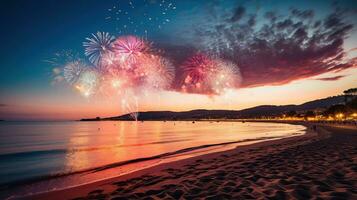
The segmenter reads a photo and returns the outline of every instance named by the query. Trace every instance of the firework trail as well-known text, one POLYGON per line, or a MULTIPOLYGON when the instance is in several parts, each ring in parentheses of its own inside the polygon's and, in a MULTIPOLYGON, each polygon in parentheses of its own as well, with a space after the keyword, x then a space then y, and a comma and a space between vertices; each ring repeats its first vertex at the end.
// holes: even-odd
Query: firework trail
POLYGON ((66 64, 63 69, 63 75, 65 80, 70 84, 75 84, 78 80, 82 72, 85 70, 86 66, 85 64, 84 64, 80 61, 74 61, 66 64))
POLYGON ((114 41, 115 37, 106 32, 97 32, 97 34, 92 34, 92 38, 86 38, 87 42, 83 42, 83 46, 85 47, 85 55, 88 56, 90 62, 97 66, 100 62, 102 56, 106 53, 112 51, 112 42, 114 41))
POLYGON ((136 121, 138 120, 139 113, 138 112, 139 107, 138 102, 138 98, 133 90, 126 90, 125 94, 123 94, 121 101, 122 110, 129 114, 132 119, 136 121))
POLYGON ((143 40, 134 36, 124 36, 117 38, 113 43, 113 52, 115 53, 115 57, 119 60, 122 65, 122 68, 126 68, 130 69, 131 68, 136 64, 138 59, 142 56, 144 56, 144 54, 149 52, 149 45, 143 40))
POLYGON ((79 54, 71 50, 65 50, 58 52, 53 55, 55 56, 50 59, 46 60, 44 60, 44 62, 49 63, 52 67, 56 68, 60 68, 64 66, 67 63, 76 60, 80 60, 80 58, 79 54))

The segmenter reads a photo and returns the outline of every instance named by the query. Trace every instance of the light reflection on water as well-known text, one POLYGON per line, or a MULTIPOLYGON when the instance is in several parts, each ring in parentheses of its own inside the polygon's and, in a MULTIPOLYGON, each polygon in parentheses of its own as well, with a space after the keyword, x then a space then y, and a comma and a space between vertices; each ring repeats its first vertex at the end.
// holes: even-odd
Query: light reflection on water
POLYGON ((211 122, 175 122, 171 121, 165 122, 124 122, 102 121, 100 122, 9 122, 0 124, 0 184, 32 178, 63 173, 70 173, 106 165, 118 162, 157 155, 182 149, 204 145, 265 137, 283 137, 298 133, 302 133, 305 128, 303 126, 295 125, 272 123, 211 122))

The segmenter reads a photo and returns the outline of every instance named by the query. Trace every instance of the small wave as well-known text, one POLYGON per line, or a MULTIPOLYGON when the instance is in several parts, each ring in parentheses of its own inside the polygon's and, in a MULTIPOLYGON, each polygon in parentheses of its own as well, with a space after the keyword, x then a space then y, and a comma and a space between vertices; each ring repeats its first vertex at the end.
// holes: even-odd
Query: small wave
POLYGON ((94 173, 105 170, 113 168, 119 167, 130 164, 159 159, 163 159, 166 157, 170 157, 181 154, 190 152, 201 149, 218 146, 236 144, 240 143, 258 141, 265 140, 283 138, 278 136, 273 137, 263 137, 252 139, 241 140, 228 142, 209 144, 198 146, 181 149, 176 151, 168 152, 153 156, 133 159, 130 160, 117 162, 102 166, 72 172, 52 174, 47 175, 14 182, 2 184, 0 186, 0 190, 7 187, 23 185, 40 181, 50 180, 50 179, 73 175, 85 173, 94 173))
POLYGON ((144 143, 131 144, 123 145, 117 145, 103 146, 84 148, 80 148, 58 149, 42 150, 34 151, 20 152, 4 154, 0 154, 0 161, 3 159, 18 158, 24 157, 37 156, 53 154, 62 154, 78 152, 93 151, 109 149, 122 147, 141 146, 156 144, 163 144, 168 143, 183 142, 191 140, 189 139, 182 139, 178 140, 171 140, 154 142, 144 143))

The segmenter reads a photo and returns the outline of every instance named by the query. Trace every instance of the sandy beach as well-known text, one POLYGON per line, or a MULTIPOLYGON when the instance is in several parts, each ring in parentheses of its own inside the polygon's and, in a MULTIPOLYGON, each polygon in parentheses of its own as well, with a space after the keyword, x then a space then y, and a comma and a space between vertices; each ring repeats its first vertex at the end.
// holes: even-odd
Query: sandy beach
POLYGON ((31 199, 199 199, 203 198, 208 199, 357 199, 357 140, 356 129, 341 128, 326 126, 318 126, 316 131, 308 130, 307 134, 303 135, 274 141, 270 141, 239 147, 232 150, 204 155, 157 166, 119 177, 61 191, 57 191, 29 197, 31 199))

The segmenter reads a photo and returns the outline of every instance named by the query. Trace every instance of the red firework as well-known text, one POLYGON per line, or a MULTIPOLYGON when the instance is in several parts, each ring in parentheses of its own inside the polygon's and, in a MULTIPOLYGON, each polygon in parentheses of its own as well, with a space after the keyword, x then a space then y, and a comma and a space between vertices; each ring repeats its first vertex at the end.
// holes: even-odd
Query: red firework
POLYGON ((125 65, 124 68, 131 68, 132 64, 136 63, 137 59, 143 55, 144 53, 148 52, 149 48, 148 44, 143 40, 134 36, 123 36, 116 39, 113 44, 113 52, 114 52, 117 59, 124 65, 125 65))
POLYGON ((189 90, 195 89, 196 90, 204 90, 205 85, 207 85, 207 81, 211 75, 211 74, 215 72, 215 66, 214 62, 211 58, 204 54, 198 53, 185 62, 183 66, 184 74, 184 84, 183 82, 182 88, 184 91, 189 90))
POLYGON ((206 94, 215 94, 213 95, 224 93, 227 89, 232 88, 237 86, 241 80, 241 77, 239 69, 235 64, 227 61, 222 60, 218 58, 213 58, 203 54, 197 54, 184 63, 183 68, 184 74, 181 89, 185 92, 199 93, 206 94))

